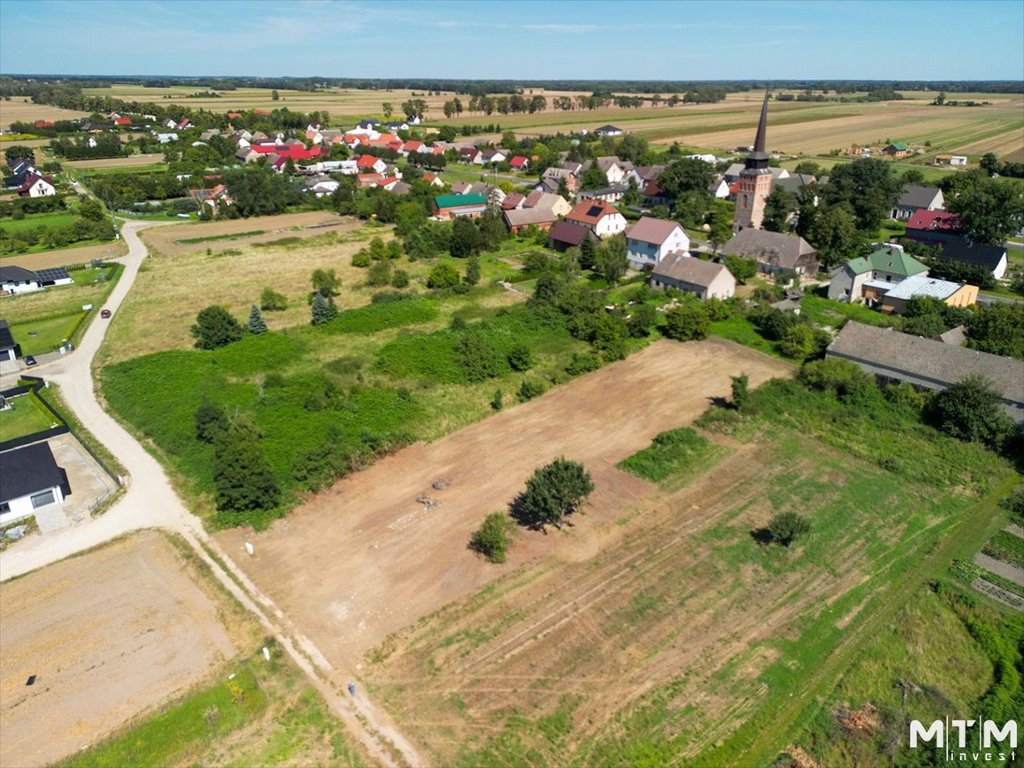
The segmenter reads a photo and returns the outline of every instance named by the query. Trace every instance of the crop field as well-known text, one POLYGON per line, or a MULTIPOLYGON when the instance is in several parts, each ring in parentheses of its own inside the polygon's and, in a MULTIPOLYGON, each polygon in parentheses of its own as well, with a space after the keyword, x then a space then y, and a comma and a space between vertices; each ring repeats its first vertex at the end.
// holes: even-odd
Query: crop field
POLYGON ((156 165, 162 165, 164 158, 163 153, 150 153, 146 154, 138 154, 121 157, 85 160, 64 161, 63 164, 71 168, 96 170, 109 169, 136 169, 156 165))
POLYGON ((88 116, 88 113, 62 109, 54 106, 34 104, 28 97, 14 96, 9 100, 0 100, 0 128, 6 130, 13 122, 33 122, 37 120, 69 120, 88 116))
MULTIPOLYGON (((861 655, 906 603, 923 592, 925 578, 946 568, 970 521, 970 537, 983 539, 998 514, 991 492, 1004 494, 1013 478, 1008 466, 975 446, 966 446, 906 422, 898 460, 883 470, 880 458, 895 447, 877 435, 873 420, 792 383, 776 382, 755 393, 755 414, 725 420, 702 420, 704 437, 729 448, 712 467, 679 490, 660 492, 615 482, 616 501, 597 498, 573 528, 553 535, 519 532, 506 567, 451 562, 466 530, 453 530, 445 506, 430 515, 449 541, 450 555, 434 554, 428 568, 415 566, 394 538, 366 539, 368 519, 338 539, 346 557, 325 551, 315 579, 285 568, 299 550, 294 526, 267 534, 250 569, 270 589, 278 589, 319 608, 318 620, 341 643, 347 625, 370 637, 378 626, 402 624, 394 614, 405 601, 368 602, 379 581, 408 566, 421 594, 477 581, 474 592, 386 638, 364 657, 366 683, 433 763, 457 766, 569 765, 768 765, 793 737, 812 747, 803 726, 815 712, 827 718, 832 686, 854 664, 845 692, 857 692, 853 705, 891 703, 894 678, 902 671, 899 644, 878 656, 861 655), (797 511, 811 520, 811 534, 789 548, 757 543, 755 532, 779 511, 797 511), (362 565, 370 548, 374 559, 401 555, 386 571, 362 565), (323 578, 337 572, 354 559, 361 567, 346 578, 323 578), (471 567, 501 576, 482 587, 471 567), (870 670, 881 674, 866 690, 870 670)), ((940 616, 941 638, 961 644, 973 676, 952 682, 949 651, 931 645, 927 652, 947 659, 928 672, 915 658, 912 679, 959 706, 971 704, 992 678, 992 666, 948 616, 940 616)), ((365 495, 342 482, 322 508, 365 511, 365 495)), ((929 638, 902 624, 897 629, 911 655, 929 638)), ((665 413, 660 427, 685 425, 684 413, 665 413)), ((873 762, 827 762, 822 765, 889 765, 881 752, 873 762)), ((328 547, 322 538, 301 551, 316 558, 328 547)), ((680 375, 675 393, 692 391, 688 374, 680 375)), ((838 738, 824 724, 812 736, 826 740, 838 738)), ((442 536, 419 525, 415 540, 442 536)), ((501 504, 476 504, 475 517, 501 504)), ((507 482, 485 472, 490 487, 507 482)), ((331 530, 309 520, 309 531, 331 530)), ((651 397, 663 407, 674 401, 651 397)))
POLYGON ((228 610, 217 595, 205 590, 190 567, 161 535, 147 531, 3 584, 0 604, 5 652, 0 656, 0 711, 4 724, 4 738, 0 740, 0 764, 42 766, 98 740, 136 716, 185 691, 206 678, 211 668, 236 655, 240 643, 255 644, 254 636, 227 628, 220 615, 228 610), (37 676, 33 687, 25 684, 30 675, 37 676))

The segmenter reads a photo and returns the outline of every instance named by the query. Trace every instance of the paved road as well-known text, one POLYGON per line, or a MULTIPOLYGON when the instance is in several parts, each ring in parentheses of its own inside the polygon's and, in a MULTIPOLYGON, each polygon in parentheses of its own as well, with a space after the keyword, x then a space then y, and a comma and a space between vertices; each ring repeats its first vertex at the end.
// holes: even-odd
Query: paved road
POLYGON ((74 352, 32 371, 60 386, 63 398, 82 424, 114 454, 131 475, 124 496, 100 517, 56 533, 29 537, 0 554, 0 581, 32 571, 132 531, 145 528, 164 528, 183 536, 221 582, 273 634, 320 691, 331 708, 384 766, 424 764, 410 743, 401 736, 387 715, 376 710, 361 690, 355 699, 342 692, 349 677, 332 668, 313 643, 294 627, 281 610, 255 587, 206 533, 199 519, 188 511, 172 487, 160 464, 99 405, 90 368, 110 322, 116 322, 117 311, 133 284, 147 251, 137 232, 160 223, 134 221, 125 223, 122 232, 130 250, 121 260, 125 271, 104 306, 113 310, 113 320, 94 319, 74 352), (230 576, 209 553, 213 552, 230 572, 230 576))

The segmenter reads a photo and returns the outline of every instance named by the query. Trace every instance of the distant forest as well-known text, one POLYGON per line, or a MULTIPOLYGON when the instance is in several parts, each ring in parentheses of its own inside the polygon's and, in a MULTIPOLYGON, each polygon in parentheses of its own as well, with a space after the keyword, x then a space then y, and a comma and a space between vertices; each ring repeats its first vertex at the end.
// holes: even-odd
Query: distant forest
POLYGON ((772 89, 828 91, 840 94, 881 90, 931 90, 949 93, 1024 93, 1024 82, 1019 80, 999 81, 853 80, 704 80, 574 80, 570 79, 524 80, 498 79, 494 80, 401 78, 382 79, 309 77, 299 78, 138 76, 83 76, 40 74, 0 77, 0 96, 35 96, 43 87, 56 85, 83 88, 99 88, 125 83, 151 87, 185 86, 215 90, 233 90, 239 88, 263 88, 314 91, 337 87, 375 90, 408 89, 427 92, 450 92, 461 95, 508 94, 527 92, 531 89, 560 90, 603 93, 679 93, 711 89, 732 92, 772 89))

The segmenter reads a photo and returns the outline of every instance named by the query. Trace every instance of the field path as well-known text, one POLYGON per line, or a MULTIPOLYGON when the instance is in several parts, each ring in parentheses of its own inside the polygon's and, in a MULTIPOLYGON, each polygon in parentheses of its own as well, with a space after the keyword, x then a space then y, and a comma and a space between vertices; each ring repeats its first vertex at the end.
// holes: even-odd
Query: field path
MULTIPOLYGON (((412 745, 398 733, 390 719, 368 702, 361 690, 355 698, 342 693, 348 680, 332 667, 310 640, 297 631, 281 610, 252 584, 213 540, 208 537, 199 519, 189 512, 175 492, 165 472, 153 456, 102 408, 97 398, 91 370, 92 362, 103 340, 109 322, 96 318, 84 335, 75 352, 41 368, 46 379, 59 385, 66 402, 81 422, 115 455, 130 474, 125 495, 105 514, 86 523, 47 536, 33 536, 0 554, 0 582, 18 576, 97 546, 132 531, 149 528, 165 528, 180 534, 206 563, 221 583, 271 632, 313 682, 331 708, 377 760, 386 766, 423 765, 412 745)), ((130 290, 147 252, 137 232, 158 225, 151 222, 127 222, 121 231, 130 249, 122 261, 126 270, 104 306, 116 312, 130 290)))

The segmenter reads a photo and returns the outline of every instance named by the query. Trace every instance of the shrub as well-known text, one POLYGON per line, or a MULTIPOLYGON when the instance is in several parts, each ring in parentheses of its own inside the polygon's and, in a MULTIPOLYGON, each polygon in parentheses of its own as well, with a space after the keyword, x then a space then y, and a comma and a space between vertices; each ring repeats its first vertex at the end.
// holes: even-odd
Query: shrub
POLYGON ((706 339, 710 324, 710 319, 704 307, 698 303, 686 303, 669 310, 666 314, 666 323, 662 330, 665 336, 671 339, 683 341, 706 339))
POLYGON ((732 393, 731 403, 734 408, 741 411, 749 398, 749 377, 745 374, 740 375, 731 377, 731 395, 732 393))
POLYGON ((630 312, 630 315, 626 322, 629 334, 632 338, 643 338, 649 335, 651 329, 656 326, 658 313, 653 306, 646 304, 640 304, 633 307, 630 312))
POLYGON ((480 527, 472 535, 470 541, 470 548, 480 553, 492 563, 504 563, 510 541, 510 536, 513 526, 511 519, 506 515, 498 512, 487 515, 480 527))
POLYGON ((543 394, 547 390, 543 382, 526 379, 521 384, 517 392, 517 396, 520 402, 525 402, 543 394))
POLYGON ((458 285, 460 281, 460 277, 458 271, 450 264, 446 262, 441 262, 434 266, 428 276, 427 287, 434 289, 440 289, 451 288, 458 285))
POLYGON ((259 335, 267 332, 267 326, 259 309, 256 305, 252 305, 247 323, 247 328, 249 332, 255 335, 259 335))
POLYGON ((267 287, 262 290, 260 301, 260 309, 264 311, 282 311, 288 308, 287 299, 283 294, 276 292, 271 287, 267 287))
POLYGON ((772 516, 766 529, 772 542, 788 547, 793 541, 809 532, 811 528, 810 523, 805 517, 793 512, 781 512, 772 516))
POLYGON ((408 286, 410 281, 410 277, 408 272, 404 270, 395 270, 391 278, 391 286, 395 288, 404 288, 408 286))
POLYGON ((196 438, 207 443, 213 443, 227 432, 230 424, 227 416, 221 407, 209 401, 204 401, 196 411, 194 416, 196 438))
POLYGON ((197 316, 196 324, 191 327, 191 334, 196 340, 195 346, 200 349, 214 349, 242 339, 243 333, 242 325, 221 306, 210 306, 200 311, 197 316))
POLYGON ((559 528, 565 518, 578 510, 595 487, 590 476, 581 463, 559 458, 538 470, 527 480, 526 489, 513 503, 513 516, 524 525, 543 528, 547 523, 559 528))
POLYGON ((374 287, 379 287, 388 285, 391 281, 392 277, 392 269, 390 261, 382 260, 373 264, 369 269, 367 273, 367 285, 374 287))
POLYGON ((218 518, 223 523, 233 526, 249 524, 262 527, 267 521, 266 515, 259 515, 276 508, 280 500, 280 488, 267 460, 265 452, 258 435, 252 427, 235 424, 215 444, 213 467, 218 518))
POLYGON ((528 347, 521 343, 516 343, 508 353, 508 362, 513 371, 520 372, 524 372, 530 369, 533 364, 532 356, 528 347))
POLYGON ((935 395, 929 402, 925 412, 926 419, 938 429, 954 437, 971 442, 981 442, 997 450, 1001 449, 1016 431, 1016 426, 1011 417, 1001 409, 1002 397, 993 384, 983 376, 969 375, 962 381, 952 385, 935 395))
POLYGON ((320 292, 314 292, 311 307, 311 324, 315 326, 328 323, 336 317, 337 313, 335 306, 332 299, 325 298, 320 292))
POLYGON ((361 249, 353 255, 351 260, 352 266, 362 268, 370 267, 371 259, 369 252, 365 249, 361 249))
POLYGON ((265 389, 283 388, 286 382, 284 376, 279 372, 274 371, 266 374, 263 380, 263 385, 265 389))
POLYGON ((578 376, 596 370, 601 367, 601 360, 596 354, 590 353, 574 353, 564 370, 571 376, 578 376))
POLYGON ((478 331, 469 331, 461 335, 457 343, 457 350, 459 362, 465 374, 466 382, 478 382, 498 376, 505 372, 504 362, 497 348, 491 339, 483 333, 478 331))
POLYGON ((494 393, 490 402, 490 406, 494 411, 498 411, 502 410, 504 402, 504 395, 502 390, 498 389, 494 393))

